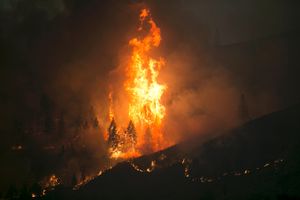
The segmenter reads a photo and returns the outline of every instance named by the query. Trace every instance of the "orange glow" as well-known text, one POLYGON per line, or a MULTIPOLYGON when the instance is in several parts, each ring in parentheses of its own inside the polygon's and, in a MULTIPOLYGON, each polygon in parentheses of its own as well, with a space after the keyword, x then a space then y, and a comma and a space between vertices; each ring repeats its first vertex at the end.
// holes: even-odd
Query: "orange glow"
MULTIPOLYGON (((109 148, 111 158, 127 158, 136 157, 142 154, 146 146, 152 150, 149 151, 156 151, 166 147, 166 144, 162 130, 163 120, 166 114, 164 105, 161 103, 161 99, 167 87, 166 85, 158 82, 157 78, 158 78, 161 67, 165 65, 165 62, 163 58, 155 58, 151 56, 155 48, 159 47, 161 40, 161 33, 159 28, 153 20, 148 9, 142 9, 139 16, 140 24, 137 30, 139 35, 129 40, 129 45, 132 49, 130 59, 126 68, 126 81, 124 82, 124 86, 128 99, 128 117, 134 125, 134 131, 136 131, 136 137, 134 141, 127 136, 129 131, 122 131, 118 129, 110 129, 115 132, 111 140, 116 141, 121 141, 109 148)), ((109 111, 109 118, 112 123, 114 117, 112 107, 112 92, 110 92, 108 97, 110 102, 109 111)))
POLYGON ((110 91, 109 94, 109 121, 112 121, 114 117, 113 110, 113 99, 112 94, 113 96, 112 91, 110 91))
POLYGON ((130 40, 129 44, 132 48, 131 61, 127 68, 127 76, 128 78, 125 84, 125 88, 129 96, 129 117, 134 123, 139 133, 138 141, 138 145, 142 145, 149 141, 144 141, 143 135, 145 134, 147 128, 150 128, 152 141, 152 145, 153 150, 158 150, 162 141, 163 136, 161 130, 160 130, 163 118, 165 117, 165 108, 161 103, 161 98, 167 86, 158 83, 157 79, 161 68, 165 63, 162 58, 156 59, 151 57, 150 54, 152 49, 159 46, 161 39, 160 30, 150 15, 150 11, 146 9, 142 9, 140 16, 140 26, 138 30, 140 31, 144 30, 146 22, 150 26, 150 30, 145 36, 140 38, 136 37, 130 40))
POLYGON ((121 158, 125 159, 137 157, 141 155, 137 150, 133 149, 132 149, 128 151, 115 150, 110 149, 110 151, 111 155, 110 153, 111 158, 116 159, 121 158))

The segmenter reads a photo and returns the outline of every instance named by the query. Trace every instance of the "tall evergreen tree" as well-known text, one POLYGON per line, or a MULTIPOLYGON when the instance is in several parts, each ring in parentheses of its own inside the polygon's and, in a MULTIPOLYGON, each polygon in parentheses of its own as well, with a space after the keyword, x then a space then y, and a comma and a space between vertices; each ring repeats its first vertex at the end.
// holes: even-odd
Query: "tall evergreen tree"
POLYGON ((131 144, 134 145, 136 144, 137 140, 137 134, 133 123, 131 119, 130 121, 127 128, 126 132, 130 141, 131 144))
POLYGON ((117 131, 117 127, 116 123, 114 119, 112 119, 111 123, 108 129, 108 136, 109 134, 108 141, 108 145, 114 149, 117 148, 117 147, 119 143, 119 137, 117 131))

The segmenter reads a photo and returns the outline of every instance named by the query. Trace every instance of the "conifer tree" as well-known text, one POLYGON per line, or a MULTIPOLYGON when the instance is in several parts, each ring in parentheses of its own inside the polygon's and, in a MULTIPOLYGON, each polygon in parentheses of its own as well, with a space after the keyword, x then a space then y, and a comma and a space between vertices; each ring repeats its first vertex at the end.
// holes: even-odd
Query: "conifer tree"
POLYGON ((127 128, 126 132, 130 141, 130 143, 134 146, 136 144, 137 140, 137 134, 133 123, 131 119, 130 121, 127 128))
POLYGON ((108 135, 109 135, 108 139, 108 143, 109 147, 113 148, 113 149, 117 148, 117 147, 119 143, 119 139, 117 131, 117 126, 114 119, 113 118, 108 129, 108 135))

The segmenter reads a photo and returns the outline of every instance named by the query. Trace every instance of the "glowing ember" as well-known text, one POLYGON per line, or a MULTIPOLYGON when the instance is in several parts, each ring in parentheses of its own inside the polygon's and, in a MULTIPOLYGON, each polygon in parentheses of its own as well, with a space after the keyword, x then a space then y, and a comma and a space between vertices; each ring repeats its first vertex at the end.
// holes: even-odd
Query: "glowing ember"
POLYGON ((47 188, 54 187, 60 184, 59 179, 55 176, 57 175, 52 174, 54 175, 51 175, 48 181, 47 183, 46 181, 45 187, 47 188))
POLYGON ((54 174, 52 175, 48 176, 50 177, 45 177, 44 180, 41 181, 41 184, 42 188, 46 190, 46 191, 49 190, 53 189, 55 187, 60 184, 59 178, 54 174))
POLYGON ((163 84, 160 84, 157 80, 161 68, 165 63, 164 59, 151 57, 154 48, 157 48, 160 44, 161 39, 160 30, 152 18, 148 9, 142 9, 140 15, 140 25, 138 28, 139 37, 134 37, 129 41, 129 45, 132 49, 130 60, 126 68, 126 76, 127 78, 124 84, 124 88, 127 94, 129 104, 128 105, 128 116, 130 120, 127 130, 119 130, 114 119, 112 90, 110 91, 108 96, 109 100, 109 119, 111 123, 108 130, 108 134, 103 137, 108 141, 110 157, 115 159, 120 158, 127 158, 136 157, 145 152, 154 151, 167 147, 162 130, 162 122, 165 116, 165 108, 161 101, 162 96, 167 87, 163 84))

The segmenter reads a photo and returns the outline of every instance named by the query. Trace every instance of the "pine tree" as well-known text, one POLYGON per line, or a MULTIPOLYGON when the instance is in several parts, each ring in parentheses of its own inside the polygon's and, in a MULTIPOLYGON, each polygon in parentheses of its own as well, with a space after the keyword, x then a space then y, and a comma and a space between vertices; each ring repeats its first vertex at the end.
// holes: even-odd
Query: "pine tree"
POLYGON ((134 145, 136 144, 137 140, 137 136, 135 128, 133 123, 131 119, 130 121, 127 128, 126 132, 129 138, 131 145, 135 146, 134 145))
POLYGON ((116 149, 119 143, 119 137, 117 131, 117 126, 114 119, 112 119, 111 123, 108 129, 108 136, 109 134, 108 141, 108 145, 114 149, 116 149))

